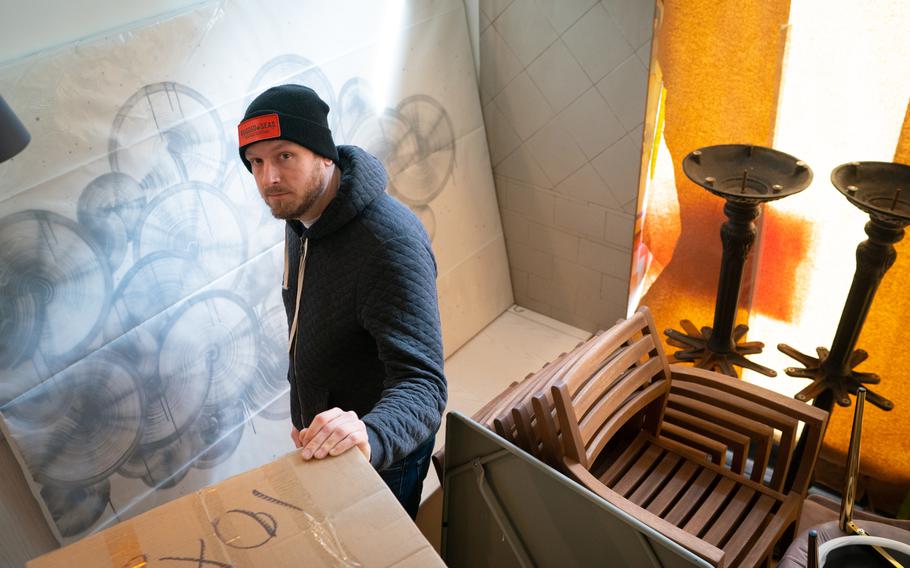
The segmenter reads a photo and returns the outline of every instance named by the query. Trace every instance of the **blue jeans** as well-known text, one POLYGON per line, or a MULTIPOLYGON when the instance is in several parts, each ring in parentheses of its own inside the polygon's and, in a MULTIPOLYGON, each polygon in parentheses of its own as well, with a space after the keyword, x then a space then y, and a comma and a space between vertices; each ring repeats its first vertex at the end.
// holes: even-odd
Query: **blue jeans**
POLYGON ((410 454, 383 470, 378 472, 380 476, 386 483, 412 519, 415 519, 418 511, 424 478, 427 474, 434 442, 434 438, 432 437, 420 445, 410 454))

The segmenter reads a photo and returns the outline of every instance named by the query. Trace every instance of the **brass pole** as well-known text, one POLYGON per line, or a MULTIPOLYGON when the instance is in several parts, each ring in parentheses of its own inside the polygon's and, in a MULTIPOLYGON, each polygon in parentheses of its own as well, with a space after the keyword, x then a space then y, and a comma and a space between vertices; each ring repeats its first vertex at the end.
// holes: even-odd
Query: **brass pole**
MULTIPOLYGON (((847 534, 869 535, 866 531, 852 521, 859 472, 860 458, 860 447, 863 413, 866 396, 866 388, 858 387, 856 397, 856 406, 848 451, 846 473, 839 522, 840 529, 847 534)), ((896 568, 902 568, 902 565, 880 546, 872 546, 887 562, 896 568)))
POLYGON ((840 529, 845 532, 851 532, 848 526, 852 521, 858 479, 860 460, 860 448, 863 414, 866 392, 865 388, 861 387, 857 389, 856 404, 847 459, 845 481, 839 520, 840 529))

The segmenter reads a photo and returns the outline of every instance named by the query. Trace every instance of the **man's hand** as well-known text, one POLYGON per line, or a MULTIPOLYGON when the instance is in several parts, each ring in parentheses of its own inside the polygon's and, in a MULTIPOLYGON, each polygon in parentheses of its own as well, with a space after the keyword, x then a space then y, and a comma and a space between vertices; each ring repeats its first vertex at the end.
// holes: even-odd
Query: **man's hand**
POLYGON ((302 456, 305 461, 312 458, 321 459, 327 456, 336 456, 356 446, 369 461, 371 452, 365 423, 360 420, 355 412, 351 411, 346 412, 336 407, 323 412, 317 415, 306 429, 302 430, 299 434, 299 447, 303 448, 302 456))
MULTIPOLYGON (((297 449, 301 448, 302 446, 300 439, 301 435, 301 431, 296 429, 296 427, 292 426, 291 433, 291 437, 294 444, 297 449)), ((305 432, 305 429, 302 431, 305 432)))

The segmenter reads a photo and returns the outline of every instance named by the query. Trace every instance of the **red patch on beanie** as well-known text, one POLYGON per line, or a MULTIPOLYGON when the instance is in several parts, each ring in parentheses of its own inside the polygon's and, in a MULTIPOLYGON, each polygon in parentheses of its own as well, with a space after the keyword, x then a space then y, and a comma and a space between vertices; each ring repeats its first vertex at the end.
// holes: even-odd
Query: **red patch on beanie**
POLYGON ((281 131, 278 113, 272 113, 251 118, 241 122, 238 126, 238 132, 239 146, 242 147, 261 140, 281 137, 281 131))

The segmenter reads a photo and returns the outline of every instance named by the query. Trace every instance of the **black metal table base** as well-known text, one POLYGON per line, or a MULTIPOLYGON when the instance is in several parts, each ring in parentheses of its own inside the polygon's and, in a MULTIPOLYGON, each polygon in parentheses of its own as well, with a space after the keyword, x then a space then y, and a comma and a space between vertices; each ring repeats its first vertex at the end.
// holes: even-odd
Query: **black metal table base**
MULTIPOLYGON (((802 364, 804 368, 789 367, 785 370, 788 376, 812 379, 811 383, 795 395, 795 399, 806 402, 824 397, 829 391, 834 402, 843 407, 849 407, 851 403, 849 395, 855 395, 860 387, 866 387, 868 402, 888 412, 895 407, 892 401, 868 389, 867 385, 880 383, 880 377, 875 373, 851 371, 845 376, 830 372, 825 367, 830 355, 829 350, 823 347, 817 347, 818 358, 805 354, 785 344, 778 344, 779 350, 802 364)), ((850 355, 848 366, 853 369, 868 358, 868 354, 865 350, 857 349, 850 355)), ((818 406, 830 408, 830 404, 815 404, 818 406)))
POLYGON ((682 349, 673 355, 677 361, 694 363, 697 367, 736 377, 740 376, 735 367, 750 369, 770 377, 776 376, 776 371, 751 361, 745 356, 761 353, 765 344, 758 341, 740 342, 748 330, 747 325, 735 325, 745 265, 758 231, 754 222, 760 213, 760 205, 800 192, 809 185, 813 175, 806 164, 787 154, 765 147, 740 144, 727 144, 705 147, 692 152, 683 159, 683 171, 691 181, 713 194, 725 200, 723 211, 727 218, 720 230, 722 253, 715 305, 713 325, 697 329, 689 319, 681 321, 683 332, 671 329, 665 330, 669 344, 682 349))
POLYGON ((713 331, 710 326, 703 326, 700 331, 690 320, 682 320, 680 324, 685 333, 672 329, 667 329, 663 332, 668 336, 668 344, 683 349, 672 354, 675 360, 685 362, 691 362, 698 368, 719 372, 734 377, 738 376, 735 366, 749 369, 773 378, 777 373, 771 369, 749 360, 744 356, 759 353, 764 349, 764 343, 757 341, 740 342, 748 331, 748 326, 741 324, 735 327, 732 332, 733 350, 728 352, 720 352, 712 350, 708 344, 713 331))

